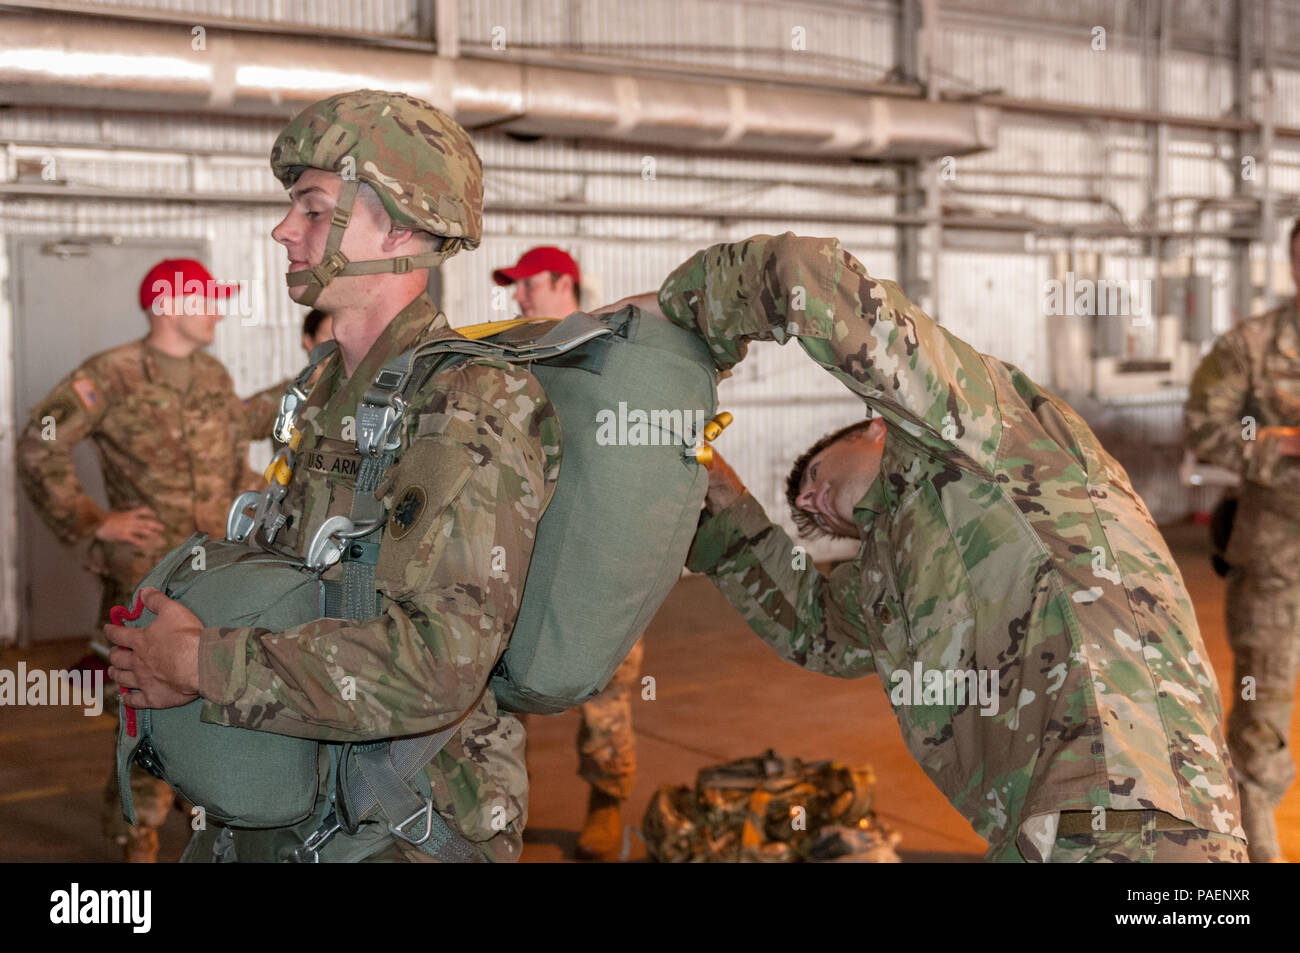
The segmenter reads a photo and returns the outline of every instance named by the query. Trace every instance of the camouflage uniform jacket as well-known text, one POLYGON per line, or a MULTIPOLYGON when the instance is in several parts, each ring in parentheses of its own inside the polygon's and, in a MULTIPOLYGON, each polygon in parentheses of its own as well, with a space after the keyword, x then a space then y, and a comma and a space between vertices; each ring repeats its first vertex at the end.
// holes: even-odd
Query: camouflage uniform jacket
MULTIPOLYGON (((512 715, 497 710, 494 695, 484 687, 508 640, 518 609, 539 519, 552 494, 559 469, 559 421, 542 387, 528 371, 496 361, 476 360, 438 371, 413 397, 402 420, 401 451, 377 492, 390 514, 375 567, 383 614, 363 622, 322 618, 280 633, 250 628, 204 628, 199 647, 199 680, 205 721, 333 742, 374 740, 436 730, 472 712, 427 770, 435 804, 450 824, 499 860, 518 860, 518 845, 488 841, 506 829, 520 835, 526 821, 527 791, 522 725, 512 715), (344 679, 351 676, 356 698, 344 699, 344 679)), ((303 434, 282 511, 292 519, 275 540, 277 547, 300 556, 325 518, 349 514, 359 461, 352 428, 358 402, 386 362, 423 341, 456 334, 423 294, 395 317, 348 379, 337 351, 324 366, 296 424, 303 434)), ((324 577, 342 579, 342 566, 335 564, 324 577)))
POLYGON ((94 356, 61 381, 44 401, 35 406, 18 444, 18 470, 22 485, 48 525, 63 543, 78 548, 90 570, 131 586, 166 553, 198 529, 222 537, 232 497, 251 485, 243 411, 226 368, 215 358, 199 350, 190 357, 193 372, 188 390, 182 393, 164 381, 152 348, 140 339, 94 356), (166 529, 164 543, 156 550, 144 551, 131 544, 102 542, 93 537, 107 514, 85 493, 72 464, 74 447, 87 437, 93 441, 100 461, 109 507, 116 510, 150 506, 166 529), (54 440, 43 439, 46 418, 52 418, 54 440))
MULTIPOLYGON (((1238 523, 1255 515, 1266 524, 1268 513, 1279 513, 1293 522, 1300 521, 1300 459, 1281 455, 1279 442, 1269 434, 1255 435, 1266 427, 1300 426, 1300 320, 1294 299, 1282 307, 1245 321, 1219 338, 1195 371, 1184 410, 1184 439, 1200 461, 1221 466, 1241 474, 1243 506, 1238 512, 1238 523)), ((1254 532, 1234 533, 1227 561, 1242 566, 1249 557, 1243 548, 1252 547, 1254 532)), ((1278 539, 1285 549, 1287 540, 1278 539)), ((1254 527, 1266 532, 1267 526, 1254 527)))
POLYGON ((707 248, 679 267, 662 286, 658 300, 670 319, 701 332, 722 368, 742 359, 748 339, 798 340, 807 353, 886 419, 888 427, 880 473, 853 513, 862 542, 857 558, 826 575, 796 566, 792 542, 747 494, 718 516, 703 518, 688 566, 708 574, 759 635, 784 657, 808 669, 842 677, 880 674, 913 757, 990 846, 989 859, 1050 856, 1058 811, 1159 809, 1208 830, 1241 836, 1237 795, 1226 761, 1220 694, 1177 566, 1127 476, 1072 409, 1013 367, 975 351, 924 315, 893 282, 875 279, 835 241, 787 235, 707 248), (997 713, 949 694, 894 697, 895 673, 923 671, 998 672, 997 713))

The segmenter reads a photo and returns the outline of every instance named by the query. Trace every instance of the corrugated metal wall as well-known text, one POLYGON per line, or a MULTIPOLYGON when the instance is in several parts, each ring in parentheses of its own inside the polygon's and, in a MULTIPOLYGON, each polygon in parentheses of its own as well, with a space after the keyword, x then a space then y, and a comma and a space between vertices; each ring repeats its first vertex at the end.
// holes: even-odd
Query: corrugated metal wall
POLYGON ((894 65, 894 4, 885 2, 769 2, 765 0, 643 0, 634 4, 609 0, 483 0, 462 4, 461 42, 480 45, 504 41, 507 47, 559 49, 634 56, 639 60, 726 67, 775 73, 876 81, 894 65))
POLYGON ((361 34, 416 36, 418 0, 365 0, 359 3, 323 0, 86 0, 86 4, 108 8, 156 11, 160 13, 192 15, 195 23, 201 25, 205 17, 243 20, 260 24, 343 30, 361 34))
MULTIPOLYGON (((490 272, 537 243, 569 248, 586 271, 590 305, 653 288, 671 268, 701 246, 767 230, 839 235, 876 275, 896 276, 898 233, 890 227, 819 220, 818 215, 890 215, 894 171, 868 165, 655 154, 655 178, 642 178, 642 151, 559 141, 524 143, 487 133, 478 137, 487 172, 487 238, 479 252, 454 258, 445 269, 445 305, 454 324, 508 317, 493 306, 490 272), (528 211, 528 207, 563 200, 584 202, 583 212, 528 211), (647 214, 612 214, 601 207, 644 208, 647 214)), ((13 178, 17 160, 52 155, 68 184, 143 193, 134 200, 2 199, 0 225, 4 232, 61 236, 160 235, 207 239, 217 277, 249 282, 259 324, 247 328, 230 319, 220 327, 214 351, 230 367, 240 392, 251 392, 297 369, 300 311, 282 291, 283 254, 268 236, 280 213, 275 205, 159 202, 158 194, 279 195, 265 158, 279 123, 249 119, 17 108, 0 111, 5 177, 13 178)), ((460 5, 461 41, 472 49, 503 25, 508 47, 553 48, 825 78, 877 80, 894 66, 896 4, 882 0, 795 3, 651 0, 632 5, 611 0, 484 0, 460 5), (803 27, 807 50, 792 50, 793 27, 803 27)), ((1143 45, 1135 40, 1137 12, 1107 0, 1044 0, 1019 6, 1015 21, 993 0, 944 0, 935 54, 943 87, 1134 109, 1149 108, 1143 45), (1091 50, 1091 26, 1107 25, 1107 50, 1091 50)), ((1147 128, 1106 120, 1048 119, 1004 113, 998 150, 959 160, 943 198, 948 209, 1014 213, 1050 222, 1141 224, 1151 214, 1153 137, 1147 128)), ((940 264, 936 313, 956 334, 1048 383, 1058 338, 1042 306, 1050 250, 1102 251, 1107 273, 1133 275, 1151 264, 1147 241, 1079 237, 1029 241, 1019 232, 948 232, 940 264)), ((782 486, 790 460, 818 435, 862 416, 862 407, 793 348, 757 347, 720 394, 738 421, 718 443, 774 517, 785 519, 782 486)), ((1221 116, 1231 111, 1235 42, 1221 5, 1180 0, 1174 4, 1176 43, 1162 76, 1161 108, 1190 115, 1221 116)), ((135 0, 118 6, 413 38, 422 12, 418 0, 355 4, 332 0, 135 0)), ((1171 131, 1166 187, 1169 194, 1232 195, 1240 165, 1233 136, 1178 128, 1171 131)), ((1178 402, 1080 405, 1122 453, 1177 442, 1178 402)), ((1167 460, 1138 451, 1133 476, 1155 514, 1165 519, 1205 504, 1204 491, 1186 492, 1170 481, 1167 460)), ((1200 239, 1170 249, 1213 277, 1216 328, 1230 323, 1227 243, 1200 239)), ((12 420, 12 316, 9 296, 0 296, 0 415, 12 420)), ((1300 194, 1300 150, 1289 140, 1274 155, 1272 186, 1300 194)), ((1300 124, 1300 69, 1277 75, 1277 119, 1300 124)), ((3 434, 0 499, 13 500, 12 433, 3 434)), ((0 556, 0 591, 13 592, 13 558, 0 556)), ((1192 228, 1193 203, 1179 203, 1169 223, 1192 228)), ((0 506, 0 539, 14 538, 12 505, 0 506)), ((1292 7, 1277 8, 1278 46, 1286 46, 1296 29, 1278 22, 1292 7)), ((1204 216, 1205 227, 1230 224, 1223 212, 1204 216)), ((1264 257, 1283 262, 1280 239, 1264 257)), ((0 278, 10 265, 0 253, 0 278)))

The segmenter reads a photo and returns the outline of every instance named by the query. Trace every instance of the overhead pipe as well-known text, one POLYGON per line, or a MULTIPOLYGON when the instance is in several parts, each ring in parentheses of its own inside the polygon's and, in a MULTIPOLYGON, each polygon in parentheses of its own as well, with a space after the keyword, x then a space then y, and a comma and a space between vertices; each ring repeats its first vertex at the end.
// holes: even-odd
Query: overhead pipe
POLYGON ((448 58, 413 50, 383 49, 338 40, 211 29, 204 33, 200 50, 185 27, 96 16, 0 11, 0 100, 14 104, 178 112, 199 112, 283 118, 330 93, 364 87, 401 90, 438 104, 470 129, 491 128, 522 136, 563 136, 684 150, 869 159, 932 158, 976 153, 996 146, 997 110, 982 104, 940 102, 719 81, 594 72, 565 67, 528 65, 490 56, 448 58))

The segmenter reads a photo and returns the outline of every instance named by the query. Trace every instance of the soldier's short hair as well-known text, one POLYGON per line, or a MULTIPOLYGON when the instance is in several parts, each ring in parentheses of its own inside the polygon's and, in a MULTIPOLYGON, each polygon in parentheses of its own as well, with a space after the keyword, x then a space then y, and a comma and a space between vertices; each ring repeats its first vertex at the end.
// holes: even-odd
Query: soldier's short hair
POLYGON ((798 506, 797 501, 801 493, 804 474, 812 459, 823 450, 844 437, 865 431, 871 424, 872 417, 841 428, 824 436, 815 443, 796 459, 788 476, 786 491, 792 518, 799 536, 805 538, 814 538, 830 534, 817 524, 812 515, 798 506))
POLYGON ((1288 249, 1288 254, 1293 253, 1295 249, 1295 243, 1300 233, 1300 217, 1297 217, 1293 224, 1289 234, 1288 249))
MULTIPOLYGON (((357 199, 368 207, 373 218, 381 222, 386 220, 391 223, 392 219, 376 191, 367 182, 360 182, 357 194, 357 199)), ((444 243, 444 238, 419 229, 411 229, 426 251, 440 251, 444 243)))

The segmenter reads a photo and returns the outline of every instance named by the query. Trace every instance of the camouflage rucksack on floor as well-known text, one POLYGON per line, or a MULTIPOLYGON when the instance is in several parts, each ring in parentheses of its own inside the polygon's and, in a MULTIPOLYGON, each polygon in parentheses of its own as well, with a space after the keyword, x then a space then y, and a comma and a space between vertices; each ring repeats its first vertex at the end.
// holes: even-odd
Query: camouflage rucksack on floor
POLYGON ((770 749, 763 755, 700 770, 695 787, 666 785, 655 792, 643 820, 642 830, 650 859, 665 862, 772 862, 827 861, 898 862, 893 849, 900 837, 884 828, 872 812, 875 778, 870 766, 852 767, 830 761, 808 763, 780 757, 770 749))

